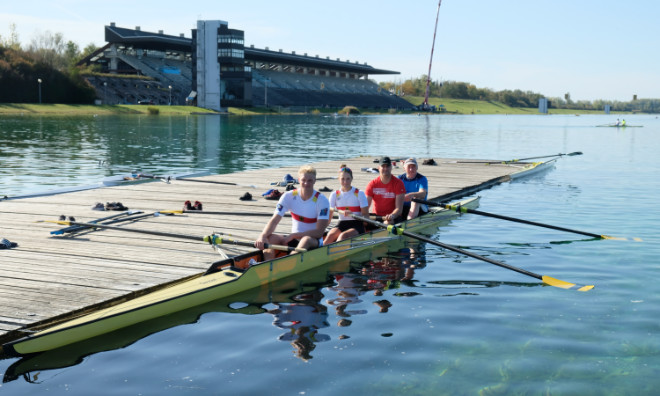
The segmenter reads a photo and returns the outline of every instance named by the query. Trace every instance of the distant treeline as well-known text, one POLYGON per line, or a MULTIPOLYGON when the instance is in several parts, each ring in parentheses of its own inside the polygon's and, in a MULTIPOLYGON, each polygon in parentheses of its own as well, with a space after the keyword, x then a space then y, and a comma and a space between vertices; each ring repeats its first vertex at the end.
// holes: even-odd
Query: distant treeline
POLYGON ((84 81, 80 74, 81 70, 75 65, 79 60, 97 49, 91 44, 81 52, 78 45, 70 41, 65 42, 61 34, 52 34, 47 32, 35 38, 25 49, 21 47, 15 32, 15 27, 10 26, 11 34, 6 38, 0 37, 0 103, 38 103, 40 94, 42 103, 83 104, 92 104, 96 96, 95 90, 84 81))
MULTIPOLYGON (((431 81, 429 92, 429 96, 452 99, 463 99, 499 102, 512 107, 537 108, 540 98, 546 98, 546 96, 535 92, 518 90, 508 90, 496 91, 486 88, 478 88, 474 85, 466 82, 446 81, 442 82, 431 81)), ((564 98, 548 97, 549 107, 554 108, 585 110, 603 110, 605 105, 609 105, 612 111, 660 113, 660 99, 639 99, 627 102, 601 100, 587 101, 572 101, 569 93, 565 93, 564 98)), ((388 82, 382 82, 378 85, 398 95, 424 96, 427 83, 427 76, 423 75, 416 79, 408 79, 402 83, 388 82)))

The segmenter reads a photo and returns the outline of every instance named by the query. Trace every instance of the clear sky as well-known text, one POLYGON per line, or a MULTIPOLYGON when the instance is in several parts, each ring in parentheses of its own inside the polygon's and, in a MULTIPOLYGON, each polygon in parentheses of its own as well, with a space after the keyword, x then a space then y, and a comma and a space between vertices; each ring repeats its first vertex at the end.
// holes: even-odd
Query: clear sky
MULTIPOLYGON (((660 2, 656 0, 558 0, 548 1, 526 0, 444 0, 441 5, 431 77, 435 80, 463 81, 494 90, 519 89, 558 98, 569 92, 573 100, 594 100, 599 99, 629 101, 635 93, 640 98, 660 98, 660 50, 660 2)), ((228 21, 230 27, 245 31, 246 45, 320 56, 367 63, 377 68, 399 71, 401 75, 371 76, 378 81, 401 81, 427 74, 438 0, 340 0, 326 1, 304 0, 206 0, 186 1, 118 0, 108 1, 86 0, 6 0, 0 9, 0 36, 7 37, 10 23, 15 24, 21 44, 25 45, 38 35, 47 32, 62 33, 66 41, 74 41, 82 48, 89 44, 104 45, 104 26, 114 21, 118 27, 132 28, 139 26, 146 31, 189 36, 198 19, 228 21)))

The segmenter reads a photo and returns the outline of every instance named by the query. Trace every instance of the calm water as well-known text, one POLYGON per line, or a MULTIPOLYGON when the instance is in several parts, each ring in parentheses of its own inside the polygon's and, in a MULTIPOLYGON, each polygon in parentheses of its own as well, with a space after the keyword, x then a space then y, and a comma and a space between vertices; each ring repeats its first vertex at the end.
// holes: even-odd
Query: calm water
POLYGON ((613 116, 466 116, 264 117, 227 118, 217 117, 134 117, 0 118, 0 195, 18 195, 54 188, 99 182, 102 177, 135 169, 160 174, 206 171, 216 173, 367 155, 509 159, 581 151, 585 155, 560 158, 555 168, 544 175, 482 191, 481 210, 607 235, 643 238, 643 242, 599 240, 467 214, 439 230, 434 238, 537 273, 582 284, 596 284, 595 290, 584 293, 543 286, 532 278, 428 245, 394 246, 389 253, 381 251, 260 290, 210 304, 30 360, 0 359, 0 371, 7 372, 0 391, 5 394, 115 394, 119 395, 218 394, 332 395, 343 394, 477 395, 620 394, 653 395, 660 386, 659 264, 658 223, 660 120, 653 116, 629 116, 627 122, 644 128, 598 128, 593 126, 613 122, 613 116))

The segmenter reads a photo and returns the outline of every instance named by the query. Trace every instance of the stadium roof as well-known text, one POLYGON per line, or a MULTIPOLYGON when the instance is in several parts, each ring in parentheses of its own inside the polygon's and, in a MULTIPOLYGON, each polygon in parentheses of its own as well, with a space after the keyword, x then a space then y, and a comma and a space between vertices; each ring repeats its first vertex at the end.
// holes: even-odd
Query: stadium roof
MULTIPOLYGON (((245 59, 251 61, 278 63, 307 67, 339 70, 351 73, 368 74, 400 74, 399 72, 382 69, 377 69, 369 65, 353 62, 301 55, 279 51, 273 51, 266 49, 259 49, 252 47, 245 47, 245 59)), ((105 39, 108 43, 150 50, 165 51, 175 51, 188 53, 192 52, 192 39, 181 36, 175 36, 158 33, 147 32, 137 29, 120 28, 113 25, 105 26, 105 39)))

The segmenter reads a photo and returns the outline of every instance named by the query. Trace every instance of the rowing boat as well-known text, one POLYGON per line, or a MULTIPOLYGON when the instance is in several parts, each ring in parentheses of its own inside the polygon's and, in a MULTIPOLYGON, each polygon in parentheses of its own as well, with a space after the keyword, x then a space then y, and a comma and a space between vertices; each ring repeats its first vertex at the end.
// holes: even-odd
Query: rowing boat
POLYGON ((630 128, 643 127, 643 125, 632 125, 624 124, 626 125, 618 124, 609 124, 605 125, 597 125, 597 127, 612 127, 621 128, 625 128, 629 127, 630 128))
POLYGON ((520 166, 520 169, 513 173, 509 175, 510 180, 514 180, 534 175, 547 170, 555 166, 557 159, 558 158, 554 158, 546 161, 530 163, 510 164, 510 166, 520 166))
MULTIPOLYGON (((381 228, 350 239, 333 243, 307 252, 290 255, 263 262, 263 253, 259 251, 250 252, 213 263, 205 273, 195 275, 146 294, 86 313, 76 318, 64 320, 59 323, 44 323, 15 331, 27 335, 21 338, 8 342, 2 346, 4 354, 11 356, 18 356, 47 351, 121 329, 131 325, 170 314, 214 300, 226 297, 304 272, 313 268, 370 250, 379 245, 402 238, 381 228)), ((438 226, 456 216, 457 212, 435 207, 429 214, 402 223, 401 227, 409 231, 422 232, 438 226)), ((454 204, 470 208, 478 206, 479 197, 464 200, 454 204)))

